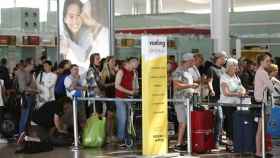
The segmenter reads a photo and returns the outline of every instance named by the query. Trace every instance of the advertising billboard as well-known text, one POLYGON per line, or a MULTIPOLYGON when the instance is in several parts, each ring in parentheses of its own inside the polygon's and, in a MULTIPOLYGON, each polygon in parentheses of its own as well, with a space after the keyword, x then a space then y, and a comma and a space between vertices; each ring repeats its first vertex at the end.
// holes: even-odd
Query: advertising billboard
POLYGON ((89 66, 89 58, 91 54, 96 53, 100 53, 101 57, 105 57, 109 55, 109 49, 110 45, 109 40, 109 27, 108 4, 108 0, 59 0, 59 24, 60 46, 60 54, 63 59, 68 59, 74 64, 78 65, 83 69, 81 70, 86 70, 89 66))

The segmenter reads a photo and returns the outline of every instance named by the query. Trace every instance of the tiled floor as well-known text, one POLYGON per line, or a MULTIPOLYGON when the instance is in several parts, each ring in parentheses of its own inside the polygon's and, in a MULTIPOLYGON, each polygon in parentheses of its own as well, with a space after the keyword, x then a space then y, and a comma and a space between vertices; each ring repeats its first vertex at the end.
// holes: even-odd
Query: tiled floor
MULTIPOLYGON (((16 146, 12 144, 8 144, 10 145, 0 145, 0 158, 115 158, 113 157, 120 158, 137 158, 137 157, 141 158, 141 151, 133 150, 132 151, 126 150, 121 150, 119 149, 115 146, 107 146, 106 148, 98 149, 82 149, 78 151, 74 151, 69 148, 57 148, 54 150, 50 152, 43 153, 37 154, 14 154, 16 146)), ((233 154, 225 153, 219 152, 221 153, 216 153, 200 155, 194 155, 191 157, 212 158, 241 158, 254 157, 252 156, 242 156, 237 154, 233 154)), ((189 157, 187 154, 181 155, 179 153, 175 153, 171 151, 168 155, 162 156, 155 156, 156 158, 161 157, 159 158, 189 157)), ((280 158, 280 147, 275 146, 273 150, 274 157, 276 158, 280 158)))

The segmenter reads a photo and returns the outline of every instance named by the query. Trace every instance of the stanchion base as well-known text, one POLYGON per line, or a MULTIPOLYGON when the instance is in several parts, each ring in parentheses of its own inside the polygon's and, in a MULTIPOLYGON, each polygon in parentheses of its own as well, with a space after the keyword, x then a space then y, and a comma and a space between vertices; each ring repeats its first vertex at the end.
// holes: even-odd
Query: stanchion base
POLYGON ((82 148, 78 147, 72 146, 71 149, 73 151, 78 151, 82 148))

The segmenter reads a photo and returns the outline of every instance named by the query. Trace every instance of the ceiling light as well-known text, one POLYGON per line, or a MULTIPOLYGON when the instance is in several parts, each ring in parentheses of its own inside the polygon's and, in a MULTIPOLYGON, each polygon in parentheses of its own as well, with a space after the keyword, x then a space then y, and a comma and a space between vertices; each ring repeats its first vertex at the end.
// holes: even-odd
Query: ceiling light
POLYGON ((208 4, 209 2, 209 0, 184 0, 186 1, 197 4, 208 4))

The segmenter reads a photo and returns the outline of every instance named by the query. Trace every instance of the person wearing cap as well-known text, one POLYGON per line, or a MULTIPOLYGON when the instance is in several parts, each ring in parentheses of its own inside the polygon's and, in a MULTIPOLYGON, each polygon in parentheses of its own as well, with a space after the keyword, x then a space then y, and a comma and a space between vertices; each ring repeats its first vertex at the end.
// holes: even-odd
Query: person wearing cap
MULTIPOLYGON (((226 55, 227 57, 226 52, 222 51, 223 52, 214 53, 213 55, 212 62, 213 62, 209 69, 207 73, 208 85, 210 96, 210 101, 213 103, 217 103, 220 97, 220 79, 224 72, 223 66, 225 63, 226 55)), ((214 132, 216 147, 218 148, 220 144, 222 141, 223 118, 223 114, 222 107, 220 106, 216 106, 215 109, 216 116, 215 121, 215 127, 214 132)))
MULTIPOLYGON (((193 82, 193 80, 192 76, 188 71, 188 69, 192 67, 194 58, 193 59, 193 54, 187 53, 188 54, 184 54, 180 65, 173 73, 172 76, 174 88, 174 99, 184 99, 189 96, 191 96, 194 90, 194 89, 198 87, 198 84, 193 82)), ((178 132, 178 140, 177 144, 174 149, 176 151, 183 151, 185 150, 184 139, 185 130, 187 122, 187 117, 186 108, 184 104, 182 103, 175 103, 175 110, 177 115, 177 119, 179 123, 178 132)))

